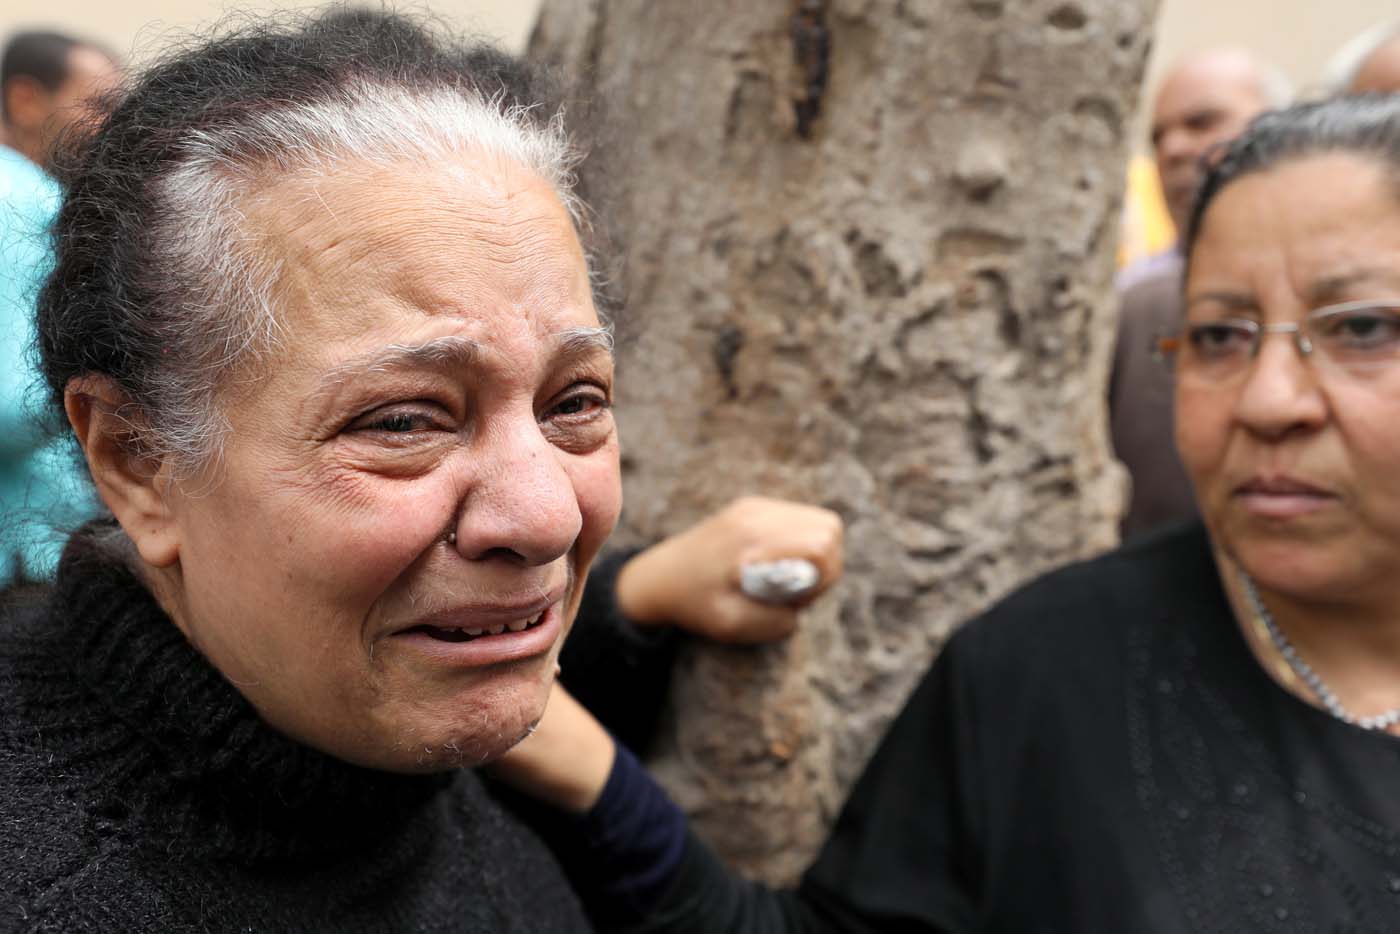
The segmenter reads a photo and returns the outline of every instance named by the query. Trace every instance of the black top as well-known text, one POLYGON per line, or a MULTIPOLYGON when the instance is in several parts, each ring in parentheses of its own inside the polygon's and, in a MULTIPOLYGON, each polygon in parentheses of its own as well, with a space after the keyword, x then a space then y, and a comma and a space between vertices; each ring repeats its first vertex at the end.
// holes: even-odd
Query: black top
POLYGON ((51 596, 9 612, 0 633, 0 932, 443 932, 585 932, 591 929, 557 864, 532 831, 488 794, 474 772, 407 777, 360 769, 295 743, 268 729, 245 700, 189 644, 128 570, 80 558, 71 546, 51 596))
POLYGON ((1400 739, 1346 725, 1281 688, 1258 665, 1229 611, 1202 527, 1195 525, 1044 577, 957 632, 899 717, 852 794, 827 845, 796 892, 777 893, 735 881, 693 840, 648 930, 672 932, 1003 932, 1019 934, 1185 934, 1189 932, 1306 932, 1390 934, 1400 930, 1400 739))

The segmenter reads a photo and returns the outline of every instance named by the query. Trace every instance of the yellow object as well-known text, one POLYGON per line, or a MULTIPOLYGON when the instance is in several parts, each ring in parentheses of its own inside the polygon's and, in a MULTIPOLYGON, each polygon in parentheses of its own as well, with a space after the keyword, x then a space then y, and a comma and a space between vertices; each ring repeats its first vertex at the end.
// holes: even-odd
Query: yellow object
POLYGON ((1146 156, 1136 156, 1130 161, 1122 213, 1117 265, 1121 268, 1138 260, 1164 251, 1175 242, 1176 233, 1161 191, 1159 179, 1154 162, 1146 156))

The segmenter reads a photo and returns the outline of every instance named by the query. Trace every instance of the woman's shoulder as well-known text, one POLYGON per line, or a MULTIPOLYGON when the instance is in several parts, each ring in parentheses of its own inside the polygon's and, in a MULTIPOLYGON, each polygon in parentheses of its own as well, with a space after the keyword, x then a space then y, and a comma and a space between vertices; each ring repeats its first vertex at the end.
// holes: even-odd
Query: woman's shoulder
POLYGON ((1097 556, 1069 564, 1041 575, 1017 590, 993 609, 999 615, 1036 615, 1042 617, 1048 612, 1073 610, 1092 615, 1117 611, 1150 599, 1161 599, 1166 591, 1177 591, 1184 585, 1211 583, 1215 572, 1208 538, 1202 524, 1195 522, 1176 525, 1097 556))
POLYGON ((12 583, 0 591, 0 712, 0 780, 6 787, 0 789, 0 799, 7 797, 14 770, 14 759, 30 748, 42 750, 46 725, 36 713, 53 709, 69 698, 61 658, 62 647, 54 637, 48 618, 50 589, 46 584, 12 583))
MULTIPOLYGON (((16 693, 20 688, 21 673, 33 669, 36 657, 46 657, 52 653, 46 651, 46 621, 52 589, 46 584, 21 581, 8 582, 0 591, 0 709, 12 715, 16 709, 16 693)), ((8 716, 0 721, 0 728, 13 721, 13 716, 8 716)))
POLYGON ((1198 521, 1170 528, 1124 547, 1050 571, 1014 591, 957 632, 948 644, 953 654, 976 663, 1004 665, 1058 663, 1101 659, 1105 653, 1120 654, 1131 626, 1209 617, 1223 604, 1208 537, 1198 521))
MULTIPOLYGON (((124 862, 119 853, 95 845, 91 813, 78 788, 68 782, 53 745, 55 731, 37 713, 43 706, 60 707, 62 690, 55 690, 52 698, 43 696, 45 685, 60 685, 63 675, 51 664, 53 653, 46 631, 48 587, 28 584, 8 587, 0 594, 0 746, 0 878, 6 879, 4 897, 0 899, 0 930, 90 930, 95 922, 118 923, 121 913, 94 903, 88 896, 98 890, 110 895, 119 888, 113 880, 124 862), (24 920, 20 928, 10 928, 16 911, 24 920), (86 881, 76 889, 72 884, 79 877, 86 881)), ((138 892, 129 879, 122 883, 134 898, 138 892)))

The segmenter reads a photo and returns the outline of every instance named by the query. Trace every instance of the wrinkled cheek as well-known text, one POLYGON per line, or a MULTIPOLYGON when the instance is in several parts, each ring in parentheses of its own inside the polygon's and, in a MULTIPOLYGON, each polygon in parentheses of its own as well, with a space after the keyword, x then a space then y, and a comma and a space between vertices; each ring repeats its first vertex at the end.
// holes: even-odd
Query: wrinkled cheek
POLYGON ((615 440, 608 445, 572 466, 571 473, 582 519, 582 528, 580 536, 580 557, 592 558, 616 526, 621 511, 622 499, 618 448, 615 440))
POLYGON ((620 470, 616 441, 604 448, 571 464, 569 471, 576 495, 582 521, 580 534, 574 550, 574 571, 577 576, 569 610, 571 619, 583 589, 588 569, 617 524, 622 504, 620 470))
POLYGON ((313 587, 335 603, 361 605, 376 599, 441 536, 454 514, 455 500, 451 484, 420 479, 414 482, 362 477, 328 477, 323 474, 312 489, 290 490, 281 503, 285 540, 279 543, 284 573, 302 588, 313 587))

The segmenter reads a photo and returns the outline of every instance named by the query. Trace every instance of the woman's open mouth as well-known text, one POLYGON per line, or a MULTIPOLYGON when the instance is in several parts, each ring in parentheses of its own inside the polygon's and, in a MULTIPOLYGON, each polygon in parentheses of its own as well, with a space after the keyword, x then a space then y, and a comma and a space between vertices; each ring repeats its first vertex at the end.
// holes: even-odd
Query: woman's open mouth
POLYGON ((468 642, 484 637, 501 635, 507 632, 514 633, 522 632, 540 625, 547 610, 530 617, 511 621, 507 623, 481 627, 444 627, 428 625, 417 626, 404 631, 404 633, 421 633, 438 641, 454 643, 468 642))
POLYGON ((393 633, 388 642, 435 664, 456 668, 474 668, 536 657, 552 650, 564 632, 565 593, 561 591, 543 601, 510 609, 499 607, 467 607, 457 611, 435 614, 416 624, 393 633))

